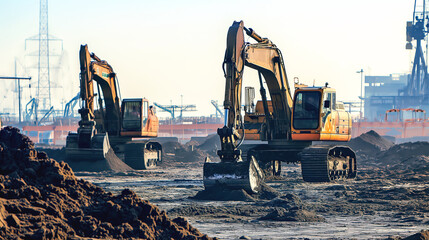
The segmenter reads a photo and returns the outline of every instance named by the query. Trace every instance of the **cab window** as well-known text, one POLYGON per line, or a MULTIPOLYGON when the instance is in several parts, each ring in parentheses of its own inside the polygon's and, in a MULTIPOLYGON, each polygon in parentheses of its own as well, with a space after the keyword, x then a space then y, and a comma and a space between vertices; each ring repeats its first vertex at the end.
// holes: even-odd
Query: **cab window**
POLYGON ((148 118, 148 114, 149 104, 146 100, 144 103, 143 101, 143 126, 145 126, 148 118))
POLYGON ((324 93, 323 105, 322 112, 325 116, 331 111, 332 103, 332 98, 331 100, 332 94, 330 93, 324 93))
POLYGON ((140 130, 141 128, 141 118, 142 114, 141 109, 141 102, 137 101, 133 102, 131 101, 127 101, 129 102, 124 102, 123 117, 122 127, 126 130, 140 130))
POLYGON ((321 100, 321 93, 317 91, 308 91, 306 92, 301 92, 297 93, 294 101, 293 114, 293 127, 296 129, 317 129, 319 126, 320 104, 321 100))

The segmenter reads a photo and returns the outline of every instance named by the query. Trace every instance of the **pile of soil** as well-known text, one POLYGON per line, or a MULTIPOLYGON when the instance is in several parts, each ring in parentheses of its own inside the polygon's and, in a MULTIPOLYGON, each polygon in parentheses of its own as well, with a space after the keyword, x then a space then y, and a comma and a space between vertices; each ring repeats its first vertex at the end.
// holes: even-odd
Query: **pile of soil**
POLYGON ((183 145, 178 142, 167 142, 162 144, 163 149, 163 153, 172 153, 174 154, 177 148, 178 149, 183 149, 184 147, 183 145))
POLYGON ((201 144, 197 148, 206 152, 212 156, 217 156, 217 150, 221 149, 221 145, 219 135, 215 134, 214 134, 207 136, 206 140, 201 144))
POLYGON ((307 209, 307 205, 305 205, 301 199, 296 195, 289 193, 285 195, 275 198, 268 202, 263 204, 265 206, 269 206, 275 208, 271 212, 264 216, 258 219, 261 220, 278 221, 285 221, 308 222, 321 222, 326 220, 322 217, 317 215, 314 211, 307 209))
POLYGON ((107 193, 101 188, 81 179, 77 179, 68 164, 48 158, 47 153, 35 151, 33 144, 29 138, 19 133, 19 128, 5 127, 0 132, 0 238, 7 237, 34 239, 65 239, 73 237, 105 238, 179 239, 211 239, 194 228, 183 218, 170 219, 165 212, 138 197, 135 193, 127 189, 115 196, 111 193, 107 193))
POLYGON ((429 168, 429 142, 410 142, 406 143, 400 144, 394 146, 387 150, 377 155, 377 160, 379 164, 387 168, 394 169, 407 169, 423 171, 428 172, 429 168))
POLYGON ((404 238, 398 237, 390 237, 385 240, 429 240, 429 230, 422 230, 421 232, 414 234, 410 236, 404 238))
POLYGON ((365 155, 374 156, 378 153, 382 151, 386 151, 387 150, 394 145, 394 143, 386 139, 381 136, 376 132, 372 130, 370 131, 350 140, 351 141, 345 144, 345 145, 349 146, 359 155, 365 155))
POLYGON ((242 189, 237 189, 239 190, 225 188, 217 185, 203 190, 198 192, 192 199, 201 200, 227 201, 242 201, 253 202, 257 200, 270 200, 275 198, 281 195, 277 191, 264 183, 262 183, 260 191, 256 194, 251 195, 242 189))
POLYGON ((181 163, 194 162, 198 162, 202 165, 207 155, 203 150, 197 149, 198 142, 192 141, 184 145, 177 142, 167 142, 163 144, 163 164, 169 165, 173 165, 178 162, 181 163))
POLYGON ((282 208, 277 208, 265 216, 261 217, 260 220, 279 221, 284 221, 305 222, 321 222, 325 221, 325 218, 318 216, 315 212, 302 209, 294 208, 289 210, 282 208))
POLYGON ((46 153, 49 157, 54 159, 57 161, 65 161, 66 151, 65 152, 65 147, 61 147, 43 146, 37 146, 36 144, 35 149, 38 151, 42 151, 46 153))
POLYGON ((289 193, 283 196, 277 197, 266 203, 263 205, 266 206, 279 207, 287 209, 295 209, 293 208, 301 209, 305 208, 305 206, 301 199, 297 196, 289 193))

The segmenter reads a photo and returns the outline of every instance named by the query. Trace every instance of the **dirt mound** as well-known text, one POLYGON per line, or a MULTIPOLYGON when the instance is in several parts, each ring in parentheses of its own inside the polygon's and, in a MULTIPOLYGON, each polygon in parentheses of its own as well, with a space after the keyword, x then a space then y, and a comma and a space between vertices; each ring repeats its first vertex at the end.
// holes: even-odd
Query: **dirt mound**
POLYGON ((252 202, 259 199, 268 200, 274 199, 280 195, 276 190, 263 183, 260 190, 257 194, 251 194, 253 195, 248 194, 245 190, 241 189, 237 190, 232 189, 228 189, 221 186, 216 186, 200 191, 192 198, 198 200, 204 200, 227 201, 243 201, 252 202))
POLYGON ((358 137, 351 139, 351 141, 346 144, 344 144, 349 146, 358 154, 374 155, 380 152, 380 151, 384 151, 388 149, 394 145, 394 143, 382 137, 377 133, 372 130, 368 132, 363 134, 358 137))
POLYGON ((295 208, 302 209, 304 208, 304 205, 301 199, 297 196, 289 193, 285 195, 280 197, 277 197, 273 199, 267 203, 264 204, 264 206, 281 207, 287 209, 291 209, 295 208))
POLYGON ((201 144, 197 141, 193 140, 190 140, 192 141, 188 141, 185 145, 184 144, 185 148, 193 148, 198 146, 199 145, 201 144))
POLYGON ((50 147, 46 146, 40 147, 36 146, 35 149, 38 151, 42 151, 46 153, 49 157, 54 159, 57 161, 65 161, 65 147, 57 148, 50 147))
POLYGON ((290 210, 283 208, 277 208, 270 213, 265 216, 261 217, 260 220, 281 221, 286 221, 307 222, 321 222, 326 220, 322 217, 317 215, 316 214, 315 212, 302 209, 295 208, 290 210))
POLYGON ((384 166, 388 168, 397 169, 414 169, 418 170, 425 171, 429 170, 429 142, 409 142, 407 143, 399 144, 392 147, 388 150, 377 155, 377 161, 384 166))
POLYGON ((429 230, 422 230, 421 232, 414 234, 410 236, 404 238, 398 237, 390 237, 385 240, 429 240, 429 230))
POLYGON ((177 162, 198 162, 203 163, 205 158, 208 155, 203 151, 196 147, 198 142, 194 141, 190 141, 185 146, 177 142, 168 142, 163 144, 163 154, 164 164, 171 165, 177 162))
POLYGON ((165 142, 167 143, 163 143, 162 148, 163 146, 163 152, 166 153, 175 153, 176 149, 184 149, 184 146, 178 142, 165 142))
POLYGON ((217 134, 214 134, 207 136, 207 138, 203 143, 198 146, 199 149, 203 150, 212 155, 216 155, 217 150, 221 149, 221 145, 219 136, 217 134))
POLYGON ((194 228, 183 218, 170 219, 163 211, 138 197, 134 192, 126 189, 119 195, 115 196, 86 181, 77 179, 68 164, 49 159, 46 153, 36 151, 33 144, 29 138, 19 133, 18 128, 6 127, 0 131, 0 238, 7 237, 34 239, 65 239, 73 237, 104 238, 182 239, 211 239, 194 228))
POLYGON ((412 235, 408 237, 404 238, 404 240, 429 240, 429 231, 427 230, 423 230, 425 231, 422 231, 418 233, 412 235))

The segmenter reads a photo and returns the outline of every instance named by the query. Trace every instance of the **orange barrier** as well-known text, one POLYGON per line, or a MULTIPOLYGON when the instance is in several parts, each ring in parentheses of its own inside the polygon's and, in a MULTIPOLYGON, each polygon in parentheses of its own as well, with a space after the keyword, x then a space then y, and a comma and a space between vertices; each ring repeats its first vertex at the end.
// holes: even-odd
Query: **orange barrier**
POLYGON ((379 135, 383 135, 392 136, 398 138, 426 137, 429 136, 429 121, 406 121, 404 122, 353 122, 352 127, 352 137, 356 137, 371 130, 376 131, 379 135))
POLYGON ((64 126, 54 125, 48 125, 46 126, 23 126, 22 131, 23 129, 23 134, 27 135, 35 143, 41 144, 58 145, 65 145, 67 136, 70 131, 76 131, 79 125, 68 125, 64 126))
POLYGON ((177 137, 181 140, 189 140, 193 137, 204 137, 208 135, 216 133, 218 128, 223 127, 223 124, 170 124, 166 125, 160 125, 158 132, 158 137, 177 137))

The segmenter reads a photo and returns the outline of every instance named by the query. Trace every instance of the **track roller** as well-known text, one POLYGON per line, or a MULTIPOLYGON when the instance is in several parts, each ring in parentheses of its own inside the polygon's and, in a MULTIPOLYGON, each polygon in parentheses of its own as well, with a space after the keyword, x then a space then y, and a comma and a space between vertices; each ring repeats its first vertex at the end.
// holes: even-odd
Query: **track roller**
POLYGON ((128 165, 134 169, 140 170, 151 169, 156 167, 162 160, 162 146, 157 142, 147 142, 141 143, 137 142, 137 143, 130 142, 125 144, 124 149, 125 149, 124 156, 124 162, 128 165))
POLYGON ((319 145, 317 146, 312 146, 304 149, 301 154, 301 166, 303 179, 307 182, 328 182, 339 179, 351 179, 355 178, 357 174, 356 161, 356 155, 352 149, 346 146, 325 146, 319 145))

